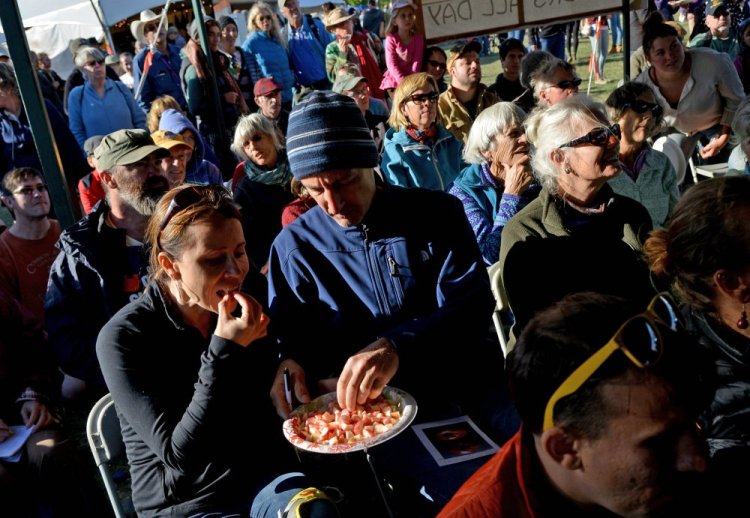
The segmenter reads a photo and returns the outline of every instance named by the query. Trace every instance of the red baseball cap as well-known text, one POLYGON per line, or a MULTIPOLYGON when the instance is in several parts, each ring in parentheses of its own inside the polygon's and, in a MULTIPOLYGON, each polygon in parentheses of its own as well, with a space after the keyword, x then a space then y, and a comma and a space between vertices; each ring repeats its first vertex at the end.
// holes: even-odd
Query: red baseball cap
POLYGON ((265 96, 277 90, 281 90, 283 88, 270 77, 264 77, 259 80, 255 83, 253 91, 255 97, 265 96))

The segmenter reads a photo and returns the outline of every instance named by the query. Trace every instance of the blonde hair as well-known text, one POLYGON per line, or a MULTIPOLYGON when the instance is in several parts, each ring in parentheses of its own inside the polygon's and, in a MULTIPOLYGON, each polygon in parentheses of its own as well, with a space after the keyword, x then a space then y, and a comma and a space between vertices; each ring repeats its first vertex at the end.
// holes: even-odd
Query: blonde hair
MULTIPOLYGON (((397 32, 398 28, 395 22, 398 16, 403 9, 409 8, 413 10, 416 18, 418 12, 416 8, 410 5, 406 5, 402 7, 394 10, 393 10, 386 30, 386 34, 393 32, 397 32)), ((417 33, 417 27, 416 22, 409 33, 413 35, 417 33)))
POLYGON ((439 93, 439 89, 435 78, 424 72, 408 75, 398 86, 394 91, 393 100, 393 105, 390 116, 387 123, 396 131, 409 127, 411 124, 401 108, 410 98, 412 94, 418 90, 431 87, 435 93, 439 93))
POLYGON ((254 113, 243 117, 239 120, 235 129, 231 150, 240 157, 245 160, 251 160, 244 149, 244 144, 247 139, 254 134, 260 133, 265 134, 270 136, 273 142, 274 148, 278 151, 284 148, 284 138, 275 123, 258 113, 254 113))
POLYGON ((170 108, 184 114, 178 102, 171 95, 164 95, 159 97, 158 97, 152 102, 151 107, 147 115, 147 126, 150 133, 153 133, 159 130, 159 124, 163 113, 170 108))
POLYGON ((254 4, 250 10, 248 16, 248 32, 260 32, 261 30, 255 22, 258 16, 264 13, 270 15, 272 23, 271 30, 271 39, 274 40, 286 50, 287 40, 281 37, 281 31, 279 21, 277 17, 269 4, 259 1, 254 4))

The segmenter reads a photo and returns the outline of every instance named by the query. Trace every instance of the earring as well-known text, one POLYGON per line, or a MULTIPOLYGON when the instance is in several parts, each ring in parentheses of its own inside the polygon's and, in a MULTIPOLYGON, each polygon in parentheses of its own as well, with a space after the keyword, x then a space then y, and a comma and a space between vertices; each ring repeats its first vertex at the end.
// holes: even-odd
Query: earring
POLYGON ((736 324, 737 328, 743 330, 747 329, 749 325, 745 308, 745 304, 743 302, 743 307, 741 315, 736 324))

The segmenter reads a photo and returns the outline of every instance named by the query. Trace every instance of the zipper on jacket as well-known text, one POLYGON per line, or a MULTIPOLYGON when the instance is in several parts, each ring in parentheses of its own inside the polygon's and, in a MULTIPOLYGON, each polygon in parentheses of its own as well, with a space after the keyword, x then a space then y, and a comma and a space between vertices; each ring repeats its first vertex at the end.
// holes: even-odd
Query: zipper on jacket
POLYGON ((372 282, 373 282, 373 290, 378 306, 383 314, 390 315, 390 310, 386 303, 385 289, 382 282, 381 271, 377 264, 377 260, 372 257, 369 237, 367 225, 361 225, 364 240, 366 257, 372 282))
POLYGON ((390 274, 393 278, 394 277, 398 276, 398 266, 397 264, 391 255, 387 255, 387 261, 389 266, 390 274))

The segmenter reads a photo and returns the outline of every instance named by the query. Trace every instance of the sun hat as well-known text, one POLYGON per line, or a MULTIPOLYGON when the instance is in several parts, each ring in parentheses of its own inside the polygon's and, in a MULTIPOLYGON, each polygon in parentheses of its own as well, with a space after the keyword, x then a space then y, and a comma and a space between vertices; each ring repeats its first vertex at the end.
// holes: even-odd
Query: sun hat
POLYGON ((142 11, 141 11, 139 20, 136 20, 131 23, 131 32, 135 39, 144 43, 146 43, 144 31, 144 26, 150 22, 158 21, 160 19, 160 15, 155 14, 151 9, 147 9, 142 11))
POLYGON ((330 11, 325 17, 325 27, 329 29, 354 17, 356 14, 349 14, 346 8, 342 7, 338 7, 330 11))
POLYGON ((294 107, 289 118, 287 133, 287 154, 291 171, 297 181, 310 176, 337 169, 372 168, 378 166, 378 151, 369 129, 360 109, 350 97, 328 91, 313 91, 294 107))

